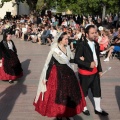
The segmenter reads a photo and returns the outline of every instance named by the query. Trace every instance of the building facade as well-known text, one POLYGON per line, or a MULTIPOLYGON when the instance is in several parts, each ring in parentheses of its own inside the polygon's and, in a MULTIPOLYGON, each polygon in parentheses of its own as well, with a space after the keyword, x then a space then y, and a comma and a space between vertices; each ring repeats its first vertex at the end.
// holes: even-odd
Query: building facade
MULTIPOLYGON (((16 4, 15 0, 12 0, 9 2, 5 2, 4 4, 0 9, 0 18, 3 19, 5 15, 9 14, 7 15, 11 14, 12 16, 19 15, 27 15, 31 12, 30 11, 28 4, 26 2, 22 3, 23 2, 17 3, 16 4)), ((0 4, 1 4, 1 0, 0 0, 0 4)))

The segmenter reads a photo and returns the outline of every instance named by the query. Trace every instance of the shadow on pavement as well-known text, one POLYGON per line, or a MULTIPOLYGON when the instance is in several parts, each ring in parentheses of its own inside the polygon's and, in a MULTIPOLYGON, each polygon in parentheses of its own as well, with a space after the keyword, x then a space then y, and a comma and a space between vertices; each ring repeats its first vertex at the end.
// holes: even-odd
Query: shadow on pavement
POLYGON ((90 89, 89 89, 88 93, 88 97, 92 104, 95 109, 95 106, 92 93, 90 89))
POLYGON ((118 105, 120 111, 120 86, 116 86, 115 88, 115 92, 116 98, 118 105))
POLYGON ((80 116, 76 115, 74 118, 74 120, 82 120, 84 119, 80 116))
POLYGON ((100 120, 109 120, 109 116, 101 116, 99 115, 100 120))
POLYGON ((25 60, 27 61, 22 62, 23 70, 23 74, 25 75, 21 78, 17 80, 19 81, 17 82, 14 84, 13 84, 0 93, 0 120, 8 120, 8 118, 10 114, 11 113, 16 101, 18 98, 20 94, 26 94, 27 92, 27 86, 25 85, 24 84, 25 79, 28 74, 30 74, 30 70, 29 72, 28 67, 30 63, 30 59, 25 60), (25 70, 25 74, 24 72, 25 70))

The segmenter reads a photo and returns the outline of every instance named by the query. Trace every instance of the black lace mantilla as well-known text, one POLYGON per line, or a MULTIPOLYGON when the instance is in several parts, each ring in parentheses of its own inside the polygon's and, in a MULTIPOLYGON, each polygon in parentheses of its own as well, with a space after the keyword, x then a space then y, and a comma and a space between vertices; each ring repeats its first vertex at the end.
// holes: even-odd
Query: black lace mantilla
POLYGON ((51 59, 47 73, 47 77, 49 77, 50 71, 53 65, 55 65, 57 69, 57 89, 56 98, 55 102, 58 104, 61 104, 71 108, 75 108, 80 102, 81 98, 80 88, 79 83, 76 76, 74 72, 68 65, 64 64, 62 64, 58 63, 54 57, 51 58, 53 59, 51 59))

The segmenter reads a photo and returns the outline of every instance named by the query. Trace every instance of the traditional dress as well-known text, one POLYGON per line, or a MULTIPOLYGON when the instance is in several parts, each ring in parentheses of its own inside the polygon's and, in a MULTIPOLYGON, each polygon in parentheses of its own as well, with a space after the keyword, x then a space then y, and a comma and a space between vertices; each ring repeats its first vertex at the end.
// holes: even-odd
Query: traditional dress
POLYGON ((81 89, 80 85, 72 68, 70 63, 70 59, 73 58, 69 47, 68 46, 66 47, 67 51, 67 54, 66 54, 56 45, 49 53, 43 70, 40 78, 40 82, 38 88, 37 94, 34 102, 35 110, 39 113, 44 116, 53 117, 71 117, 82 112, 84 107, 86 104, 83 93, 81 89), (42 80, 45 80, 43 79, 47 79, 47 81, 46 85, 43 85, 42 80))
POLYGON ((0 68, 0 80, 14 80, 22 76, 23 75, 22 71, 23 71, 21 67, 21 64, 19 60, 17 55, 17 51, 13 41, 11 40, 7 42, 6 40, 2 40, 0 44, 0 50, 1 48, 0 53, 0 61, 2 58, 2 66, 0 68))

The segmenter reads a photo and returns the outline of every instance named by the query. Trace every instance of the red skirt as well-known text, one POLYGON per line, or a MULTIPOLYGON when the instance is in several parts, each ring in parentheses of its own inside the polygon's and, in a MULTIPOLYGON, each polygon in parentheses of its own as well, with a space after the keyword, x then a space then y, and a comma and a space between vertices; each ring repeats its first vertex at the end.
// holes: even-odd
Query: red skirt
POLYGON ((4 70, 4 65, 3 67, 4 59, 3 57, 2 62, 2 67, 0 67, 0 80, 14 80, 23 76, 23 72, 22 72, 18 75, 13 75, 7 74, 4 70))
MULTIPOLYGON (((57 88, 58 85, 56 84, 58 83, 57 80, 58 80, 57 77, 57 69, 55 65, 52 68, 47 84, 47 90, 44 95, 44 99, 42 102, 42 95, 40 94, 39 98, 37 102, 38 103, 33 103, 35 107, 35 110, 43 116, 54 117, 71 117, 77 115, 75 114, 80 114, 83 110, 83 109, 86 105, 86 104, 83 93, 81 89, 81 87, 80 87, 79 91, 81 95, 81 98, 79 103, 75 108, 71 108, 65 105, 61 104, 58 104, 54 101, 56 100, 57 88)), ((72 90, 72 88, 69 89, 72 90)), ((68 83, 69 85, 69 82, 68 83)))

